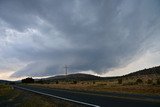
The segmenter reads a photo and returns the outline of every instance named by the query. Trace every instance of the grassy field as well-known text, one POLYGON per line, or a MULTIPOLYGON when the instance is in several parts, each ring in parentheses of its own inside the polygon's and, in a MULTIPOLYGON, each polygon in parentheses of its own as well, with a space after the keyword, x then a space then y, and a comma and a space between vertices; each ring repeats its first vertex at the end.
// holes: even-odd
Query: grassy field
POLYGON ((25 92, 20 90, 14 90, 11 86, 5 85, 0 85, 0 107, 74 107, 78 106, 79 107, 78 105, 72 103, 59 100, 51 98, 50 98, 43 96, 35 94, 29 92, 25 92))
POLYGON ((51 82, 53 83, 43 84, 31 84, 33 85, 45 87, 54 88, 67 89, 72 90, 89 91, 107 92, 114 92, 127 93, 144 94, 156 95, 160 95, 160 85, 157 84, 156 81, 155 77, 151 76, 152 77, 142 77, 142 75, 140 80, 139 77, 122 78, 119 80, 120 79, 106 80, 88 81, 65 82, 60 81, 57 83, 51 82))

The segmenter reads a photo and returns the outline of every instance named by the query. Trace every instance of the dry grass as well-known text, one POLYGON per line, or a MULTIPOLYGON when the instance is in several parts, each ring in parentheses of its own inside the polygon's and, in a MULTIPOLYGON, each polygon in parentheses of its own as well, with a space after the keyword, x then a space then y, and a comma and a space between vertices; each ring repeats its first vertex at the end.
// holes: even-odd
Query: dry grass
POLYGON ((43 96, 36 94, 32 94, 34 93, 26 92, 21 90, 17 90, 11 89, 13 88, 7 85, 0 85, 0 107, 75 107, 78 105, 68 102, 59 100, 51 98, 45 97, 47 96, 43 96))
POLYGON ((11 87, 10 87, 7 85, 0 84, 0 96, 3 96, 11 92, 11 87))

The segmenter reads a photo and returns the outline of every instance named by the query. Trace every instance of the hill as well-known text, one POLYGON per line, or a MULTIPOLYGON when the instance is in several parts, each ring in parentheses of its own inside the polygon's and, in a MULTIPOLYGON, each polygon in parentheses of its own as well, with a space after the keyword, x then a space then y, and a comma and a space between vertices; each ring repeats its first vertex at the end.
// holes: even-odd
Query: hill
POLYGON ((85 80, 83 81, 92 80, 97 80, 101 78, 101 77, 96 76, 89 74, 76 73, 78 74, 61 75, 53 77, 46 78, 45 80, 53 81, 58 80, 62 80, 62 81, 64 80, 67 81, 65 80, 70 81, 74 81, 72 80, 81 81, 85 80))
POLYGON ((0 80, 0 84, 5 83, 9 83, 11 81, 4 80, 0 80))
POLYGON ((123 83, 130 84, 135 84, 137 80, 137 79, 141 79, 140 81, 142 80, 143 82, 148 83, 157 83, 157 81, 160 81, 160 66, 155 66, 157 67, 148 68, 150 69, 145 69, 130 73, 131 74, 122 75, 124 76, 107 77, 101 77, 89 74, 78 73, 74 74, 64 75, 59 75, 52 77, 41 79, 36 79, 35 82, 38 83, 50 83, 55 82, 53 83, 64 82, 85 81, 109 81, 116 82, 120 80, 118 79, 122 79, 123 81, 123 83))
POLYGON ((137 71, 129 74, 125 75, 125 77, 134 76, 147 75, 160 75, 160 66, 158 66, 150 68, 137 71))
POLYGON ((147 69, 145 69, 130 73, 131 74, 127 74, 123 76, 109 77, 101 77, 89 74, 78 73, 74 74, 64 75, 60 75, 56 76, 43 79, 37 80, 36 81, 50 82, 55 81, 82 81, 97 80, 113 80, 121 78, 127 78, 131 77, 135 79, 139 78, 143 78, 148 79, 148 78, 153 79, 158 78, 156 77, 160 76, 160 66, 156 66, 158 67, 154 67, 147 69))

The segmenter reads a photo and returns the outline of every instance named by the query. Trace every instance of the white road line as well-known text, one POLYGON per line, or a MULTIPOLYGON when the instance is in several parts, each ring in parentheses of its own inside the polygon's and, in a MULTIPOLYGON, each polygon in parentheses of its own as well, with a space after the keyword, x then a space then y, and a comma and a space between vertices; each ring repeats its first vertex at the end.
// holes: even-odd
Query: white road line
POLYGON ((39 94, 48 96, 53 97, 58 99, 62 99, 63 100, 72 102, 80 104, 89 106, 94 107, 101 107, 98 105, 96 105, 88 103, 83 102, 70 99, 57 96, 45 93, 33 90, 21 87, 17 86, 14 86, 14 87, 25 90, 39 94))

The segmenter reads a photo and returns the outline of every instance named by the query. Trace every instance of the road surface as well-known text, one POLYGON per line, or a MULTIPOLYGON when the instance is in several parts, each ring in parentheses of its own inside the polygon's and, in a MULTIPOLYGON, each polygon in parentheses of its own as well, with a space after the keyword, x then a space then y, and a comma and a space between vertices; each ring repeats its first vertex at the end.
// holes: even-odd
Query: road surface
POLYGON ((44 88, 40 87, 24 85, 15 85, 12 87, 28 91, 31 91, 35 93, 42 94, 48 96, 53 97, 64 100, 74 102, 78 104, 84 105, 90 107, 160 107, 160 97, 158 96, 150 96, 125 94, 109 93, 90 93, 74 91, 65 90, 57 89, 44 88))

